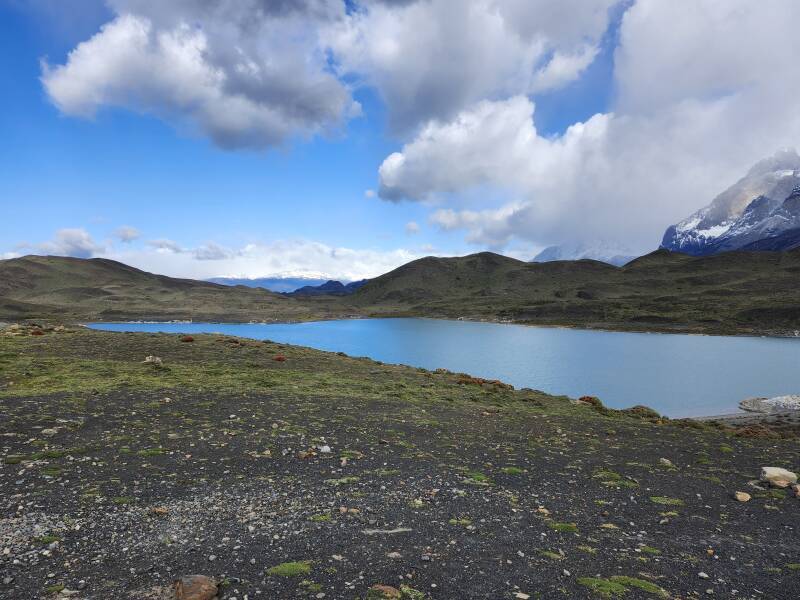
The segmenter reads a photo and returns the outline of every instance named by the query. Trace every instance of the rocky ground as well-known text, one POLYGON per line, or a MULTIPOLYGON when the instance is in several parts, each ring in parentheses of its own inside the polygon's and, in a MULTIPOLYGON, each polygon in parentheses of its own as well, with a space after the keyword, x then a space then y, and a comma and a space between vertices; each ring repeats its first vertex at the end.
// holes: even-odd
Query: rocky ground
POLYGON ((792 491, 754 483, 764 465, 799 470, 796 430, 772 431, 755 425, 737 429, 659 419, 647 411, 620 412, 446 372, 431 372, 276 344, 209 336, 183 341, 178 336, 25 328, 0 334, 0 598, 154 599, 175 597, 171 582, 189 574, 204 574, 219 584, 219 599, 404 597, 413 599, 524 598, 795 598, 800 587, 799 500, 792 491), (750 494, 748 503, 733 499, 736 490, 750 494))

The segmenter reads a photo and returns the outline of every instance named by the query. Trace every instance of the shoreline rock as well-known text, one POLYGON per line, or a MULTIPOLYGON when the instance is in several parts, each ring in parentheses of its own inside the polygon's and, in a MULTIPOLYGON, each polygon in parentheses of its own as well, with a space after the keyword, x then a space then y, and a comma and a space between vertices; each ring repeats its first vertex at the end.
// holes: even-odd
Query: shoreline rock
POLYGON ((754 413, 769 414, 800 410, 800 395, 785 395, 771 398, 760 398, 756 397, 743 400, 739 403, 739 408, 744 411, 754 413))

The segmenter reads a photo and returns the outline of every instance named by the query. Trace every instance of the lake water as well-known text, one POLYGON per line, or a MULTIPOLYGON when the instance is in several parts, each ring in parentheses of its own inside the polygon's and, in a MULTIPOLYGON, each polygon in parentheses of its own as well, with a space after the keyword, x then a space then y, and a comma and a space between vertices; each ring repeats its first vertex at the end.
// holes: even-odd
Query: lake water
POLYGON ((94 324, 90 327, 103 330, 184 333, 219 333, 305 346, 431 369, 440 368, 508 382, 517 387, 527 387, 574 397, 594 394, 610 407, 623 408, 638 404, 647 405, 670 417, 695 416, 736 412, 738 402, 746 397, 800 394, 800 339, 701 336, 695 335, 629 333, 533 327, 505 324, 406 318, 329 321, 291 324, 142 323, 94 324))

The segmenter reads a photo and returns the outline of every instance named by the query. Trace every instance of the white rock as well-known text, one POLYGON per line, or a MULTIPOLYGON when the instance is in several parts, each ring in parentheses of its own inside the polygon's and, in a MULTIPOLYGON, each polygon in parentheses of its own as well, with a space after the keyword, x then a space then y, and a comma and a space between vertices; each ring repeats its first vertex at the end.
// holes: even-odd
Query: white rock
POLYGON ((800 410, 800 395, 788 395, 769 398, 750 398, 743 400, 738 404, 743 411, 762 413, 766 414, 783 412, 787 411, 800 410))
POLYGON ((760 479, 777 487, 787 487, 791 484, 797 483, 799 477, 795 473, 779 467, 762 467, 760 479))

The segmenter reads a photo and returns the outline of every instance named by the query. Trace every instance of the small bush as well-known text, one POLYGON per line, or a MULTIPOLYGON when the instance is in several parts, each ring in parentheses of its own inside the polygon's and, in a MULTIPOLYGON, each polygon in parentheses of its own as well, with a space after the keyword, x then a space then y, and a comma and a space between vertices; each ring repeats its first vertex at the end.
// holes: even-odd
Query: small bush
POLYGON ((180 338, 180 341, 184 343, 191 343, 195 341, 193 337, 194 336, 186 335, 180 338))
POLYGON ((285 356, 280 354, 273 357, 273 361, 278 362, 284 362, 287 360, 285 356))
POLYGON ((581 396, 578 401, 589 404, 596 408, 603 408, 603 403, 599 398, 592 396, 581 396))
POLYGON ((651 408, 643 405, 637 405, 622 411, 622 412, 629 416, 646 420, 657 420, 661 418, 661 416, 658 412, 651 408))

